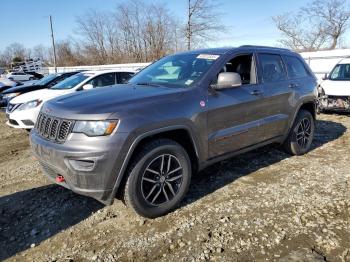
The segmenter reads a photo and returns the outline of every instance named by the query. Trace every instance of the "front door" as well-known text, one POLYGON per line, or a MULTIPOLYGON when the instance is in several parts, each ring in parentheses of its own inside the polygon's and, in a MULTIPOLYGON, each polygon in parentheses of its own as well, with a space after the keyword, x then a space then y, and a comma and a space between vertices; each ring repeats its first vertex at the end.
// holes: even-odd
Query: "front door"
POLYGON ((218 91, 210 91, 208 98, 208 136, 209 158, 211 158, 241 149, 257 143, 262 140, 263 130, 260 128, 261 122, 265 115, 261 102, 263 95, 263 86, 257 82, 257 78, 255 58, 254 53, 242 54, 231 57, 223 66, 220 72, 235 72, 241 75, 242 82, 242 86, 225 89, 218 91))

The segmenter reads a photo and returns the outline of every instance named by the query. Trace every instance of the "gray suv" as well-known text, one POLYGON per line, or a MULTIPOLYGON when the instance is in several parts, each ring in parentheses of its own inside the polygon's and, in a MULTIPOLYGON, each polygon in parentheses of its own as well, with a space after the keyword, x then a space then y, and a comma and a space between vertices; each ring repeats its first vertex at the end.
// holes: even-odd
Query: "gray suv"
POLYGON ((188 190, 192 174, 214 163, 271 143, 281 144, 291 155, 301 155, 309 151, 314 136, 315 120, 316 78, 300 56, 286 49, 251 46, 243 46, 238 48, 208 49, 181 53, 164 57, 136 74, 128 83, 114 88, 103 88, 61 96, 45 103, 40 113, 35 127, 30 134, 31 146, 45 173, 51 180, 80 194, 90 196, 106 204, 112 204, 116 196, 122 196, 126 204, 142 216, 153 218, 166 214, 178 205, 188 190))

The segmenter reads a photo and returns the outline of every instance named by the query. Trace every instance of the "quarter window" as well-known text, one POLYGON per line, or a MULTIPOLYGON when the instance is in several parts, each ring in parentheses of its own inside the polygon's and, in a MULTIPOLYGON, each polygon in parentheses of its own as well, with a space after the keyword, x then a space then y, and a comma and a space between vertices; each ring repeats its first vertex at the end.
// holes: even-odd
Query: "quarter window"
POLYGON ((286 73, 284 69, 282 60, 280 56, 279 55, 269 54, 259 54, 259 60, 261 65, 262 71, 262 76, 264 83, 268 83, 281 81, 286 79, 286 73))
POLYGON ((125 83, 134 75, 133 73, 125 72, 120 72, 119 75, 119 84, 121 84, 125 83))
POLYGON ((308 73, 301 61, 298 58, 289 56, 284 56, 284 59, 286 66, 289 78, 300 78, 308 76, 308 73))

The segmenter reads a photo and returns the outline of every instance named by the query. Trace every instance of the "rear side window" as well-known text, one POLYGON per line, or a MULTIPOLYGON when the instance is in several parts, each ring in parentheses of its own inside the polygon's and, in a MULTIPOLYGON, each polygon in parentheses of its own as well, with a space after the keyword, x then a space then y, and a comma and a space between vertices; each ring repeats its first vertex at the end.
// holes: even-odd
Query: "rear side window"
POLYGON ((283 58, 285 62, 289 78, 299 78, 306 77, 309 75, 303 64, 298 58, 290 56, 284 56, 283 58))
POLYGON ((262 70, 262 74, 263 82, 265 83, 269 83, 281 81, 287 79, 286 74, 281 57, 280 55, 268 54, 259 54, 258 57, 259 57, 260 65, 262 70))
POLYGON ((89 81, 87 84, 92 84, 94 88, 99 87, 107 86, 116 84, 115 83, 115 73, 109 73, 101 75, 100 75, 89 81))

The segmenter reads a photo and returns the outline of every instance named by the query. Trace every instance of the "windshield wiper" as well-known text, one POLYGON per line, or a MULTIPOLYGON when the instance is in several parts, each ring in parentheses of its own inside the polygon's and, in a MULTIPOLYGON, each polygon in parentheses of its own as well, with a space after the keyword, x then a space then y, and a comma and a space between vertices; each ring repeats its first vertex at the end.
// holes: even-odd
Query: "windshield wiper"
POLYGON ((162 87, 160 85, 148 82, 138 82, 140 83, 136 83, 136 85, 151 86, 158 87, 162 87))

